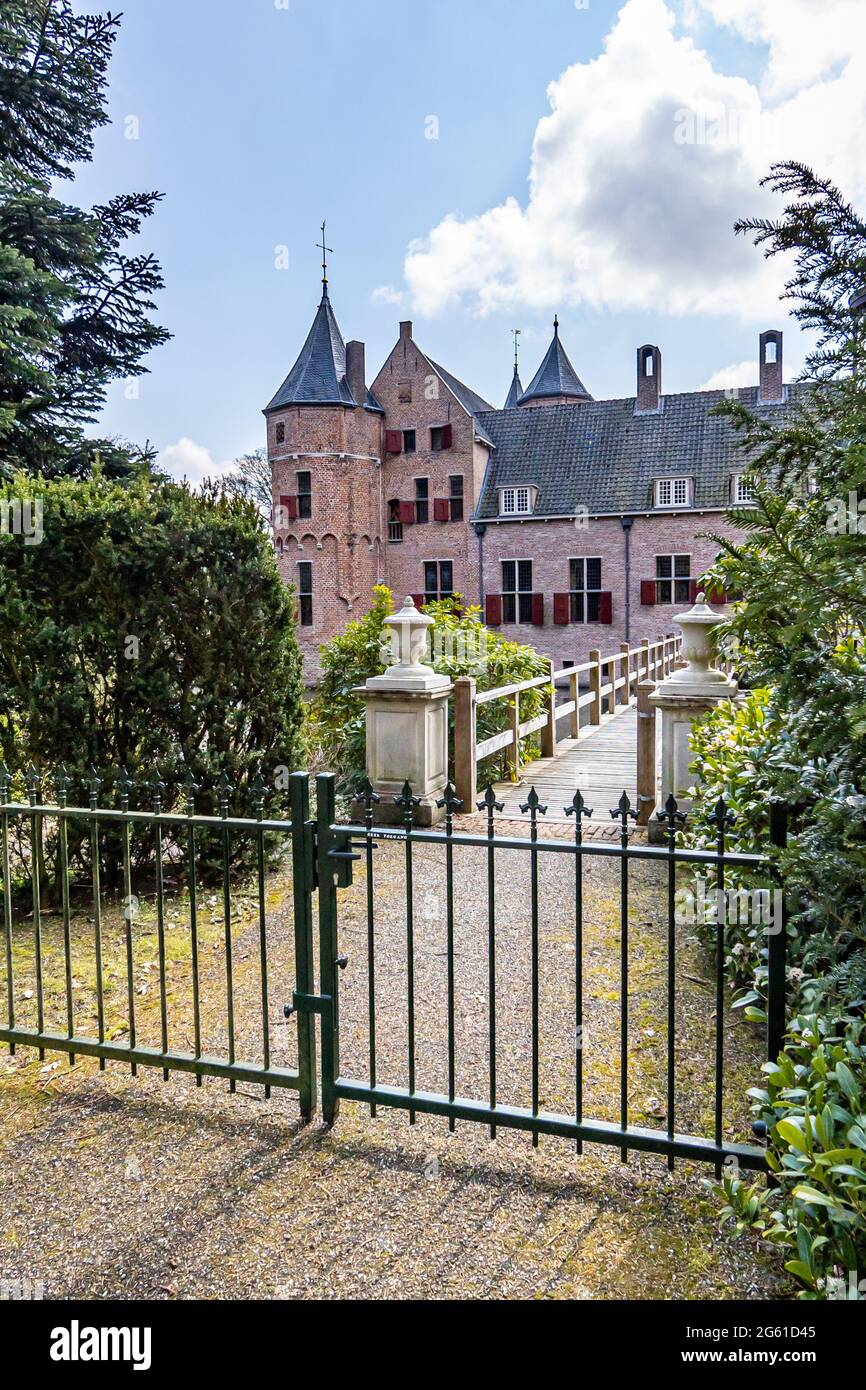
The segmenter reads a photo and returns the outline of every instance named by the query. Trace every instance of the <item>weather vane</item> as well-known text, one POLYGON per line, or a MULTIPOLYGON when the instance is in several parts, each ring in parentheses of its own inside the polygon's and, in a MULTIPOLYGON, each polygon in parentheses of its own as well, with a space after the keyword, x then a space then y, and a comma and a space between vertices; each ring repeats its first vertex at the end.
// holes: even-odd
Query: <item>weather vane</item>
POLYGON ((519 337, 521 333, 521 329, 515 327, 512 332, 514 347, 514 361, 515 371, 517 371, 518 365, 519 337))
POLYGON ((326 224, 324 220, 321 226, 322 239, 321 243, 316 243, 317 247, 322 250, 323 257, 322 264, 323 275, 322 280, 323 285, 327 287, 327 252, 333 253, 333 249, 325 244, 325 234, 326 224))

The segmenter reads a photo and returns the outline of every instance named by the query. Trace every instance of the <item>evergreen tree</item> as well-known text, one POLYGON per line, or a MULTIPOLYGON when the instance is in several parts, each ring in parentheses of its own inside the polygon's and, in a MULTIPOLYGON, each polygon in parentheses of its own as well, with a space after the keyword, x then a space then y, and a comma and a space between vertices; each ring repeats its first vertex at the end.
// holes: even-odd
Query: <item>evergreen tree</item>
MULTIPOLYGON (((119 767, 125 767, 137 783, 136 804, 146 804, 145 782, 155 771, 166 785, 163 804, 183 803, 182 786, 189 773, 199 788, 199 808, 216 811, 219 779, 224 772, 235 789, 234 804, 250 813, 255 801, 249 786, 260 768, 267 784, 266 809, 285 811, 287 771, 301 764, 302 673, 295 633, 292 593, 279 576, 270 539, 258 510, 247 501, 142 475, 121 485, 96 473, 92 478, 47 481, 20 474, 0 489, 0 512, 17 503, 28 524, 0 538, 0 756, 19 776, 30 760, 50 779, 62 762, 72 779, 71 802, 85 794, 89 766, 96 766, 103 780, 102 802, 113 800, 119 767)), ((152 853, 152 836, 136 846, 142 862, 152 853)), ((118 846, 106 843, 106 867, 118 846)))
MULTIPOLYGON (((148 253, 127 254, 123 247, 154 211, 160 193, 122 193, 89 211, 68 205, 53 195, 52 180, 73 178, 75 164, 92 158, 94 132, 106 122, 106 74, 120 16, 75 14, 68 0, 5 0, 0 12, 0 344, 0 467, 7 476, 17 467, 51 476, 78 472, 84 458, 95 451, 84 444, 83 427, 97 416, 111 380, 142 374, 144 356, 170 336, 149 318, 162 280, 158 263, 148 253)), ((138 470, 147 457, 124 460, 122 446, 102 441, 116 475, 138 470)))
POLYGON ((770 696, 751 698, 760 718, 744 723, 736 711, 716 715, 697 760, 708 790, 696 810, 710 811, 711 790, 751 804, 739 818, 739 835, 752 847, 766 825, 766 804, 774 797, 794 806, 793 841, 783 864, 795 912, 792 957, 806 972, 800 983, 810 1003, 866 998, 866 608, 866 316, 856 311, 857 293, 866 283, 866 225, 833 185, 798 163, 776 165, 768 181, 777 192, 793 196, 780 220, 742 221, 737 231, 753 235, 768 255, 793 254, 793 268, 785 290, 796 318, 816 335, 804 376, 811 383, 792 419, 777 424, 769 411, 760 417, 735 400, 720 407, 736 424, 756 504, 730 514, 747 536, 738 543, 717 536, 723 554, 714 572, 742 597, 728 625, 739 644, 741 670, 770 696), (729 781, 723 776, 728 758, 732 769, 729 781))

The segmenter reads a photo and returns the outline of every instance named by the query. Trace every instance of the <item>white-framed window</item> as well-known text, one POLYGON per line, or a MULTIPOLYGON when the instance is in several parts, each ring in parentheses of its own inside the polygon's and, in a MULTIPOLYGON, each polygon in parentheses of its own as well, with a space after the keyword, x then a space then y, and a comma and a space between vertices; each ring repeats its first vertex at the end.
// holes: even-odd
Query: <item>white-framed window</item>
POLYGON ((600 618, 600 596, 602 573, 602 561, 600 557, 583 557, 569 559, 569 577, 570 621, 574 623, 598 622, 600 618))
POLYGON ((513 487, 500 489, 500 515, 527 515, 532 513, 532 495, 530 487, 513 487))
POLYGON ((432 560, 424 562, 424 599, 425 603, 452 596, 454 591, 453 582, 453 560, 432 560))
POLYGON ((299 561, 297 567, 297 592, 298 614, 301 626, 313 626, 313 602, 312 563, 305 561, 299 561))
POLYGON ((691 479, 687 477, 658 478, 655 483, 655 507, 685 507, 690 504, 691 484, 691 479))
POLYGON ((752 487, 747 480, 745 475, 739 474, 733 476, 732 495, 733 504, 737 506, 752 505, 755 501, 755 495, 752 487))
POLYGON ((656 604, 684 604, 689 602, 691 590, 690 564, 691 558, 689 554, 656 555, 656 604))
POLYGON ((417 524, 426 524, 429 520, 429 477, 416 477, 414 481, 415 489, 415 518, 417 524))
POLYGON ((502 623, 530 623, 532 619, 532 591, 533 561, 528 559, 513 559, 501 561, 502 589, 502 623))

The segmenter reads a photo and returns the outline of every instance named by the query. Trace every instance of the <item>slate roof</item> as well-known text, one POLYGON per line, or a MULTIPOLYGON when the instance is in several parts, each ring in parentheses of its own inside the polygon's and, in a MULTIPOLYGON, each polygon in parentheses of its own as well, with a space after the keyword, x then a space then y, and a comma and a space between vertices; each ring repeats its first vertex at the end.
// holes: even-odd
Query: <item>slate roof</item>
MULTIPOLYGON (((306 340, 293 367, 275 395, 265 409, 265 413, 296 404, 324 404, 354 407, 358 404, 351 393, 346 376, 346 350, 325 286, 322 298, 306 340)), ((383 409, 367 387, 363 404, 366 409, 383 413, 383 409)))
POLYGON ((554 320, 554 336, 542 362, 530 385, 520 398, 521 404, 534 399, 563 395, 588 400, 593 399, 577 375, 560 341, 558 320, 554 320))
MULTIPOLYGON (((533 516, 573 516, 581 506, 594 515, 640 512, 652 509, 654 478, 685 475, 694 479, 694 509, 726 508, 729 504, 731 474, 745 470, 743 455, 734 447, 738 436, 730 421, 709 412, 726 397, 724 391, 706 391, 664 396, 661 412, 635 414, 635 398, 497 411, 479 416, 479 422, 494 444, 475 516, 479 520, 498 516, 500 487, 533 484, 538 490, 533 516)), ((774 421, 788 420, 807 386, 786 386, 786 403, 758 409, 774 421)), ((754 409, 757 405, 758 388, 741 389, 738 400, 754 409)))
POLYGON ((520 379, 517 366, 515 364, 513 376, 505 403, 504 409, 511 409, 517 406, 520 398, 523 394, 523 388, 520 379))
POLYGON ((429 362, 461 404, 473 418, 476 428, 476 432, 483 442, 492 446, 492 442, 478 422, 479 414, 492 412, 495 408, 477 393, 456 378, 443 367, 427 357, 429 362))

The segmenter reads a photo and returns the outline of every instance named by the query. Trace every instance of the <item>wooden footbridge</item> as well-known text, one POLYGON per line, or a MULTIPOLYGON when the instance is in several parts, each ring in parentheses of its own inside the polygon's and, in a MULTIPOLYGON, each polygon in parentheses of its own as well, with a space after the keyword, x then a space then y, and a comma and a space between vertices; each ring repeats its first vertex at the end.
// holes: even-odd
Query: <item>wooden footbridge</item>
POLYGON ((496 783, 497 798, 504 803, 505 813, 518 818, 530 784, 548 808, 547 821, 567 821, 565 809, 579 789, 595 820, 610 823, 610 810, 616 806, 624 789, 645 824, 656 800, 655 722, 647 722, 640 777, 638 771, 639 714, 651 710, 646 700, 652 687, 672 671, 679 660, 682 637, 671 634, 633 648, 626 644, 610 657, 593 650, 587 663, 555 670, 551 661, 549 675, 479 693, 471 677, 455 681, 455 787, 466 809, 476 807, 479 786, 487 781, 482 761, 497 753, 504 754, 508 779, 496 783), (498 701, 504 718, 501 731, 477 741, 477 708, 498 701), (540 689, 545 691, 543 712, 521 720, 521 695, 540 689), (524 763, 521 755, 533 734, 541 741, 541 756, 524 763))

